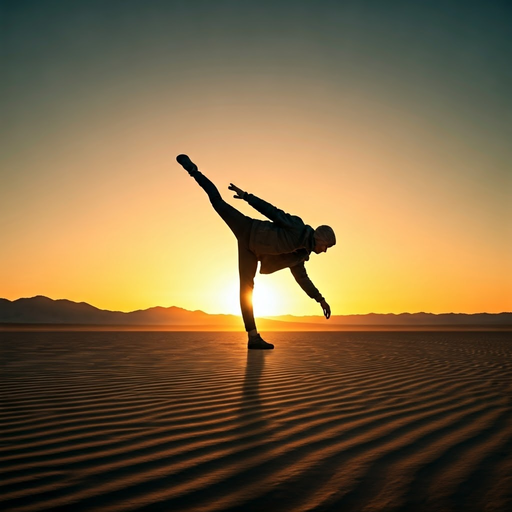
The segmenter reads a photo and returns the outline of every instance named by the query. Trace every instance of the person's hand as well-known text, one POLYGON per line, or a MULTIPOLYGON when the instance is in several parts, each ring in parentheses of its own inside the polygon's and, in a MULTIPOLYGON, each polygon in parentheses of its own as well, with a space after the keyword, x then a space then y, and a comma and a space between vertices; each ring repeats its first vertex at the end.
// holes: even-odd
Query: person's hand
POLYGON ((231 183, 230 184, 228 188, 228 189, 235 192, 236 193, 233 197, 237 199, 243 199, 243 196, 245 192, 243 190, 231 183))
POLYGON ((320 302, 321 308, 322 306, 323 313, 326 319, 329 319, 331 315, 331 310, 329 304, 328 304, 325 300, 325 299, 320 302))

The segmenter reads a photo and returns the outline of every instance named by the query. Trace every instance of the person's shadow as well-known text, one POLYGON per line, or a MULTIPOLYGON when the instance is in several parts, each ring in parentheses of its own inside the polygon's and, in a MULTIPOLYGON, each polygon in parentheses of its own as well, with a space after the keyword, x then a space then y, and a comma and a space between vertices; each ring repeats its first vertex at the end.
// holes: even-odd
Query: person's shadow
POLYGON ((265 411, 260 392, 261 380, 264 371, 265 359, 268 355, 264 350, 248 350, 246 367, 239 410, 239 415, 240 421, 246 428, 257 429, 262 429, 267 425, 268 421, 265 417, 265 411))

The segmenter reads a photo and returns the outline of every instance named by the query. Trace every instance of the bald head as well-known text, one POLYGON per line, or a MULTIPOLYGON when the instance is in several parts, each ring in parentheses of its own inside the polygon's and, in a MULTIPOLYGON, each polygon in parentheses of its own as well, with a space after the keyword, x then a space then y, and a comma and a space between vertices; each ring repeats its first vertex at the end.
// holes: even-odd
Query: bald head
POLYGON ((322 225, 318 227, 314 230, 315 245, 314 252, 317 253, 325 252, 328 248, 334 246, 336 243, 336 239, 335 234, 333 230, 330 226, 322 225))

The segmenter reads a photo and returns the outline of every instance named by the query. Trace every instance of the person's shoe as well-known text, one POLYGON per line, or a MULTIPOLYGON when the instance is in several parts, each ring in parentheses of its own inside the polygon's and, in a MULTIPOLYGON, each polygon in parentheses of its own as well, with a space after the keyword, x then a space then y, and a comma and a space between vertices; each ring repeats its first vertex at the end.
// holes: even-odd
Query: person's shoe
POLYGON ((181 154, 176 157, 177 162, 184 167, 184 168, 192 177, 198 170, 198 169, 197 165, 192 162, 188 156, 184 154, 181 154))
POLYGON ((248 345, 248 349, 274 349, 274 345, 263 340, 259 334, 257 336, 251 337, 249 338, 248 345))

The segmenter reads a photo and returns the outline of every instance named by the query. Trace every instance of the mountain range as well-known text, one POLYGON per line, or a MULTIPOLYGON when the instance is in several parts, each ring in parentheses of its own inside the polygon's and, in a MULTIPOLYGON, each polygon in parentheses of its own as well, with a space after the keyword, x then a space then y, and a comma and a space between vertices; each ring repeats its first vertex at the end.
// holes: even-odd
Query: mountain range
MULTIPOLYGON (((23 298, 12 301, 0 298, 0 323, 1 327, 46 325, 61 326, 77 325, 84 326, 92 326, 164 328, 179 330, 242 330, 243 326, 241 318, 235 315, 208 314, 201 311, 191 311, 177 307, 157 307, 129 312, 102 310, 84 302, 79 303, 64 299, 55 300, 42 296, 23 298)), ((451 313, 445 314, 418 313, 349 315, 332 316, 328 322, 321 316, 299 316, 286 315, 258 319, 258 326, 264 330, 343 330, 352 328, 361 329, 409 329, 443 329, 512 329, 512 312, 493 314, 486 313, 472 314, 451 313)))

